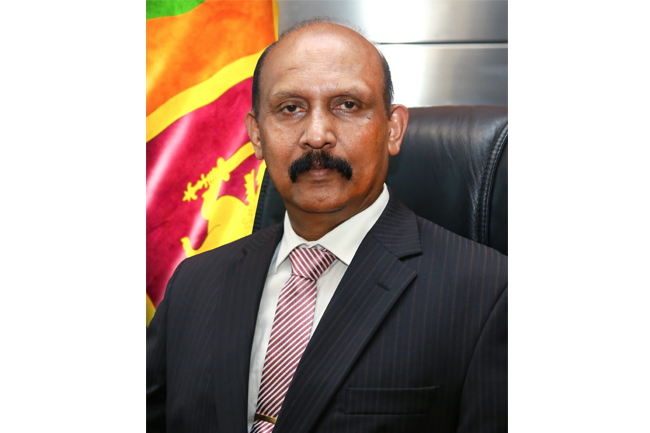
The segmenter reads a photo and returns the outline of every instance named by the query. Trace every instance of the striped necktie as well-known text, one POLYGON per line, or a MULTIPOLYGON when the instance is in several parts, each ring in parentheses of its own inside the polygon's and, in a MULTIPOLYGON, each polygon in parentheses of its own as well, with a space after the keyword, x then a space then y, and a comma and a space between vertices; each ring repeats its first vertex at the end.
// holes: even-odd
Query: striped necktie
POLYGON ((292 270, 290 278, 281 290, 276 310, 263 369, 255 417, 251 433, 270 433, 273 429, 288 389, 300 359, 310 339, 317 293, 317 280, 336 259, 332 253, 325 249, 297 247, 290 254, 292 270))

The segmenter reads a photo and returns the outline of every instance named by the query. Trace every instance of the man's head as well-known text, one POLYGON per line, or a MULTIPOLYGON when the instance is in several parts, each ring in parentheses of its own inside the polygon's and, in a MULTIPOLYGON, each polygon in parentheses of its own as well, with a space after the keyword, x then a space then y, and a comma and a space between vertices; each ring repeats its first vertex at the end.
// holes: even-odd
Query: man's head
POLYGON ((332 23, 322 22, 307 25, 290 32, 272 47, 256 69, 257 97, 256 109, 247 113, 246 126, 258 158, 266 160, 268 171, 284 200, 293 224, 296 219, 324 218, 340 223, 368 207, 380 195, 386 175, 389 155, 396 155, 399 151, 408 120, 408 110, 402 105, 390 105, 391 84, 386 85, 385 62, 376 47, 352 29, 332 23), (386 89, 389 89, 388 108, 385 99, 386 89))
MULTIPOLYGON (((252 109, 256 118, 259 113, 260 96, 259 95, 259 86, 261 74, 265 59, 269 51, 287 35, 299 29, 308 25, 325 22, 327 23, 331 22, 318 17, 303 21, 285 31, 279 36, 279 40, 268 46, 263 52, 257 62, 254 74, 252 86, 252 109)), ((378 51, 381 59, 384 76, 383 93, 383 98, 387 116, 389 116, 394 94, 393 86, 390 69, 388 63, 382 53, 378 51)))

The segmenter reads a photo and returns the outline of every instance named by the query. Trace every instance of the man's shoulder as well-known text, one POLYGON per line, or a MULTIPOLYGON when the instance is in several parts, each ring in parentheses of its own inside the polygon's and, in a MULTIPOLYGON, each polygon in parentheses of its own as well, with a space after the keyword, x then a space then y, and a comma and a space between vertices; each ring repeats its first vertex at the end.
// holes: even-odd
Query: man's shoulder
POLYGON ((483 254, 499 255, 505 259, 508 257, 493 248, 457 234, 431 221, 416 215, 417 222, 421 240, 424 242, 433 242, 437 244, 442 243, 446 249, 456 249, 465 250, 472 249, 483 254))
POLYGON ((416 217, 421 243, 423 256, 433 259, 449 268, 461 267, 469 272, 473 267, 477 271, 482 272, 488 268, 499 272, 507 272, 507 256, 492 248, 452 232, 435 223, 421 217, 416 217))
POLYGON ((242 253, 248 250, 254 249, 265 243, 274 241, 278 238, 282 230, 282 224, 276 224, 267 228, 263 229, 237 240, 221 246, 185 259, 181 264, 183 268, 196 270, 197 269, 222 267, 232 260, 241 257, 242 253))
POLYGON ((455 255, 465 256, 470 255, 487 256, 501 264, 507 263, 507 257, 491 247, 484 245, 455 233, 437 224, 418 215, 392 194, 389 204, 377 225, 378 230, 373 233, 380 233, 385 242, 393 244, 399 242, 396 238, 401 238, 401 242, 411 244, 411 250, 422 250, 423 255, 434 255, 438 257, 447 257, 455 255))

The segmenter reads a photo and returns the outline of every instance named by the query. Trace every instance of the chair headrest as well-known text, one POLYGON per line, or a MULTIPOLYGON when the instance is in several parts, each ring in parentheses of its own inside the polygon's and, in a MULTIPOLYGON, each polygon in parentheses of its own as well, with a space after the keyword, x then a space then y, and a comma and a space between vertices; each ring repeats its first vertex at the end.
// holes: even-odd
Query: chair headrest
POLYGON ((441 106, 411 108, 408 128, 399 154, 391 159, 386 182, 400 199, 418 215, 460 235, 489 246, 507 254, 507 107, 479 106, 441 106))

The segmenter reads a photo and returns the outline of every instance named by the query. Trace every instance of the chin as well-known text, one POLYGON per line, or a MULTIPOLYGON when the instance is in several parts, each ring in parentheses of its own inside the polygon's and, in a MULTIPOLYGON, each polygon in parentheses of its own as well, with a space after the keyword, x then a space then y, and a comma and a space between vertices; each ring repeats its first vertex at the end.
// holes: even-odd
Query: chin
POLYGON ((296 200, 293 202, 294 206, 304 212, 311 213, 330 213, 338 211, 345 207, 345 200, 328 198, 329 199, 318 199, 317 197, 313 197, 308 200, 296 200))
POLYGON ((338 188, 293 188, 290 200, 291 205, 301 211, 309 213, 330 213, 338 211, 346 207, 349 198, 346 193, 338 188))

